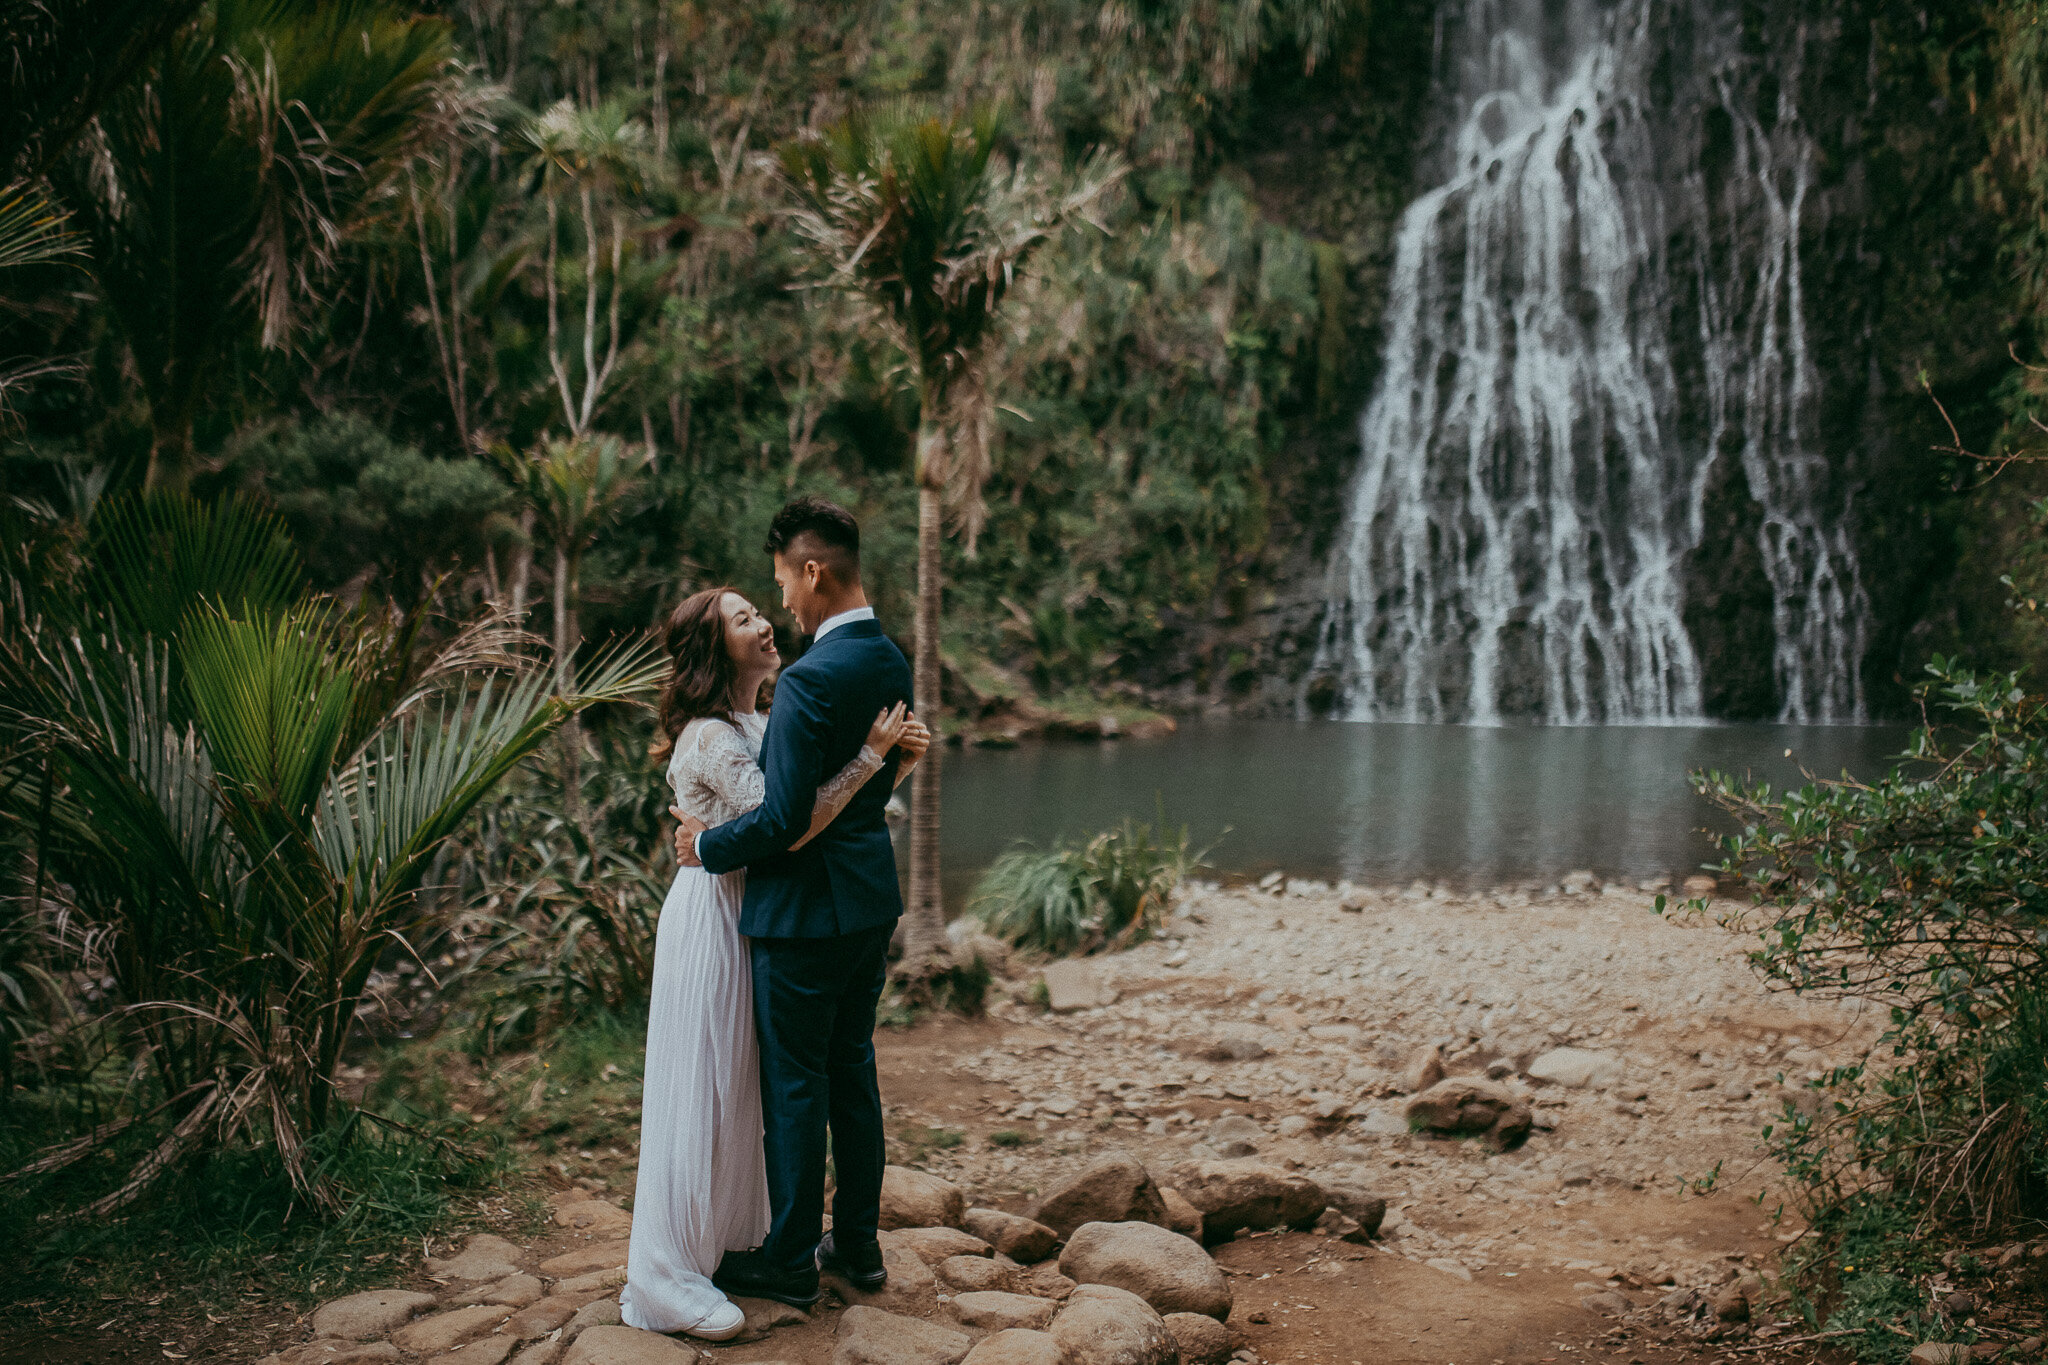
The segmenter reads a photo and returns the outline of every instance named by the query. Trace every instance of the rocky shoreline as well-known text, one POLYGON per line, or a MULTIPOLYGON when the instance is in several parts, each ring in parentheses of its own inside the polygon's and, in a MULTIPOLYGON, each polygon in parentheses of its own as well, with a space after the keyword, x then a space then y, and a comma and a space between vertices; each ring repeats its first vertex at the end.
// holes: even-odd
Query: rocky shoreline
MULTIPOLYGON (((1759 1348, 1799 1334, 1770 1278, 1777 1249, 1799 1229, 1743 1198, 1772 1185, 1757 1133, 1787 1103, 1811 1103, 1804 1080, 1865 1054, 1881 1022, 1859 1008, 1767 993, 1744 962, 1743 904, 1716 901, 1704 915, 1657 915, 1647 891, 1570 877, 1553 895, 1524 888, 1461 896, 1438 887, 1367 888, 1276 878, 1255 886, 1190 885, 1159 940, 1103 957, 1035 964, 981 942, 1000 974, 990 1017, 884 1032, 879 1044, 896 1157, 884 1199, 889 1286, 870 1296, 841 1283, 816 1315, 749 1302, 749 1335, 714 1358, 757 1365, 1152 1365, 1364 1360, 1357 1334, 1371 1328, 1381 1361, 1466 1359, 1439 1349, 1507 1311, 1526 1312, 1531 1344, 1488 1347, 1508 1362, 1573 1350, 1570 1333, 1651 1352, 1759 1348), (1423 1284, 1392 1304, 1365 1286, 1380 1265, 1423 1284)), ((422 1360, 454 1365, 675 1365, 712 1353, 618 1325, 616 1300, 630 1215, 610 1199, 631 1177, 616 1168, 557 1196, 555 1237, 535 1247, 478 1237, 457 1257, 424 1263, 420 1288, 352 1298, 393 1320, 377 1332, 349 1338, 332 1303, 311 1317, 312 1340, 267 1358, 266 1365, 422 1360)), ((2022 1268, 2048 1255, 2046 1244, 2007 1249, 2022 1268)), ((1987 1331, 2024 1326, 1986 1308, 1987 1331)))

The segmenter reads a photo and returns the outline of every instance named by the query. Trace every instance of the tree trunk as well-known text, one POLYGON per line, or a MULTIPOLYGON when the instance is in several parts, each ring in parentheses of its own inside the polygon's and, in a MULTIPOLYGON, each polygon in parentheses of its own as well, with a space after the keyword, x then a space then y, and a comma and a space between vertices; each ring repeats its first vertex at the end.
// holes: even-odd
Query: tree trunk
POLYGON ((179 493, 188 489, 193 453, 193 426, 189 415, 154 428, 144 485, 146 492, 179 493))
MULTIPOLYGON (((554 580, 554 640, 558 686, 564 692, 573 691, 575 684, 575 654, 580 638, 576 597, 579 566, 566 547, 559 544, 556 549, 554 580)), ((582 734, 578 716, 571 713, 559 731, 563 751, 564 815, 572 824, 581 825, 580 777, 582 734)))
POLYGON ((515 623, 524 628, 528 600, 533 554, 532 538, 535 528, 535 516, 530 506, 521 510, 518 521, 520 537, 513 549, 510 596, 512 613, 515 623))
MULTIPOLYGON (((912 776, 910 876, 903 975, 914 980, 925 973, 943 947, 945 926, 940 886, 940 760, 936 748, 917 766, 912 776)), ((940 652, 942 491, 921 479, 919 498, 918 570, 914 681, 916 714, 936 731, 940 712, 940 652)), ((929 425, 919 435, 920 470, 935 470, 939 433, 929 425)))

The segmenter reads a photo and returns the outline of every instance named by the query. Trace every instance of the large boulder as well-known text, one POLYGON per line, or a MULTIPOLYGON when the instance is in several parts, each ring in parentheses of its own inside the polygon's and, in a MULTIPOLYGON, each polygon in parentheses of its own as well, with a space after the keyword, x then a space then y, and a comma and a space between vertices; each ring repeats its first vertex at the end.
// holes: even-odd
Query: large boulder
POLYGON ((1217 1319, 1203 1314, 1178 1312, 1163 1315, 1163 1323, 1179 1349, 1181 1365, 1228 1365, 1236 1348, 1236 1337, 1229 1327, 1217 1319))
POLYGON ((1074 1232, 1060 1258, 1061 1271, 1082 1285, 1108 1285, 1134 1292, 1160 1314, 1192 1312, 1220 1319, 1228 1317, 1234 1297, 1225 1275, 1198 1243, 1177 1233, 1145 1222, 1088 1223, 1074 1232))
POLYGON ((1060 1235, 1053 1229, 1033 1219, 998 1210, 971 1208, 965 1214, 962 1225, 967 1232, 982 1240, 995 1250, 1022 1264, 1029 1265, 1045 1259, 1053 1253, 1060 1235))
POLYGON ((1241 1230, 1285 1226, 1305 1229, 1313 1225, 1329 1202, 1320 1186, 1311 1179, 1271 1166, 1247 1160, 1221 1160, 1184 1163, 1170 1171, 1169 1181, 1202 1215, 1204 1241, 1209 1244, 1228 1240, 1241 1230))
POLYGON ((977 1291, 959 1294, 951 1300, 950 1307, 961 1323, 970 1328, 983 1331, 1000 1331, 1012 1329, 1041 1330, 1051 1324, 1057 1305, 1046 1299, 1006 1292, 977 1291))
POLYGON ((1006 1329, 993 1334, 974 1346, 962 1365, 1066 1365, 1057 1342, 1048 1332, 1024 1329, 1006 1329))
POLYGON ((1472 1077, 1454 1077, 1440 1082, 1408 1100, 1403 1111, 1411 1126, 1452 1135, 1486 1135, 1503 1150, 1517 1146, 1526 1138, 1533 1124, 1533 1112, 1527 1099, 1504 1086, 1472 1077))
POLYGON ((1112 1151, 1094 1160, 1076 1174, 1054 1184, 1041 1198, 1032 1216, 1063 1239, 1084 1223, 1134 1221, 1164 1224, 1167 1214, 1157 1186, 1142 1163, 1128 1152, 1112 1151))
POLYGON ((1353 1220, 1367 1240, 1377 1234, 1383 1222, 1387 1208, 1387 1199, 1353 1187, 1342 1185, 1331 1185, 1324 1188, 1331 1207, 1353 1220))
POLYGON ((857 1304, 847 1309, 839 1322, 832 1365, 957 1365, 967 1354, 971 1341, 965 1334, 942 1325, 857 1304))
POLYGON ((496 1326, 510 1315, 503 1306, 477 1305, 447 1311, 416 1320, 392 1334, 391 1341, 403 1351, 427 1355, 449 1351, 459 1344, 496 1326))
POLYGON ((433 1306, 436 1301, 432 1295, 408 1290, 386 1289, 359 1293, 324 1304, 313 1314, 312 1325, 315 1336, 364 1340, 384 1336, 410 1321, 415 1314, 433 1306))
POLYGON ((1051 1334, 1067 1365, 1177 1365, 1179 1354, 1177 1345, 1158 1314, 1138 1296, 1110 1286, 1086 1285, 1076 1289, 1052 1324, 1051 1334))
POLYGON ((958 1227, 966 1209, 966 1198, 958 1187, 936 1176, 891 1164, 885 1168, 880 1200, 880 1229, 887 1230, 919 1228, 958 1227))

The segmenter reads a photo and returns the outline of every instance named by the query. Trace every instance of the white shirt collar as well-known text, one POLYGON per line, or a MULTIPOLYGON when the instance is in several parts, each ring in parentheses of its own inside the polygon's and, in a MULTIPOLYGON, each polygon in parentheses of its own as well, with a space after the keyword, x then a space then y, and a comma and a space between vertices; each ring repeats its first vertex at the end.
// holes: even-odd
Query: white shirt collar
POLYGON ((874 610, 868 606, 862 606, 833 615, 820 624, 813 637, 813 644, 821 642, 827 634, 840 626, 859 621, 868 621, 876 619, 874 610))

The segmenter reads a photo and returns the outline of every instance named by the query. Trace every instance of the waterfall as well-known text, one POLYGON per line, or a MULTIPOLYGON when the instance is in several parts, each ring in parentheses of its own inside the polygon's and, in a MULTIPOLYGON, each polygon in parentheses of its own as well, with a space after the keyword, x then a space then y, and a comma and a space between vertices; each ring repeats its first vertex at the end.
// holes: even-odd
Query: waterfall
POLYGON ((1819 389, 1802 319, 1798 246, 1814 152, 1792 106, 1796 79, 1761 82, 1740 53, 1734 15, 1646 0, 1470 0, 1444 74, 1451 120, 1443 178, 1407 208, 1397 228, 1378 385, 1361 419, 1361 461, 1330 571, 1325 618, 1311 675, 1335 676, 1350 718, 1488 723, 1521 717, 1563 723, 1682 721, 1702 715, 1702 664, 1683 621, 1685 556, 1701 542, 1709 477, 1717 458, 1736 451, 1761 523, 1758 549, 1774 600, 1774 674, 1787 720, 1855 719, 1863 713, 1859 672, 1868 612, 1853 553, 1812 435, 1819 389), (1701 113, 1718 108, 1727 135, 1709 167, 1701 113))

